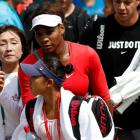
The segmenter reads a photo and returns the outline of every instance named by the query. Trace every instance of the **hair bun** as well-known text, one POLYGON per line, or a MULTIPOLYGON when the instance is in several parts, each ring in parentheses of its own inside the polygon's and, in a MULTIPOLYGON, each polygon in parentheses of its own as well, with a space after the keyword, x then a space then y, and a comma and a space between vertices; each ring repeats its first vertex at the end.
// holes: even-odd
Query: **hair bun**
POLYGON ((71 64, 67 64, 64 68, 65 73, 68 74, 72 73, 74 69, 73 70, 73 65, 71 64))

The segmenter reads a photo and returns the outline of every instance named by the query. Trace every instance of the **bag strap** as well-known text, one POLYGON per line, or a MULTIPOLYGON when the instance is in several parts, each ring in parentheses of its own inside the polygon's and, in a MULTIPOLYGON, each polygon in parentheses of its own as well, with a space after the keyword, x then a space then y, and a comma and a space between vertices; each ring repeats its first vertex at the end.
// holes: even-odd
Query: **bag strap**
POLYGON ((18 86, 18 91, 19 101, 21 96, 21 91, 19 81, 17 82, 18 86))
POLYGON ((28 123, 31 131, 34 132, 35 130, 34 131, 33 118, 33 114, 35 105, 37 98, 35 98, 27 102, 25 110, 25 113, 27 120, 28 123))
POLYGON ((82 97, 77 96, 73 96, 73 98, 71 100, 69 108, 69 114, 72 126, 73 132, 74 135, 77 140, 81 140, 80 132, 79 125, 79 112, 81 104, 83 100, 82 97))
POLYGON ((36 50, 33 50, 33 53, 37 60, 41 59, 37 53, 36 50))

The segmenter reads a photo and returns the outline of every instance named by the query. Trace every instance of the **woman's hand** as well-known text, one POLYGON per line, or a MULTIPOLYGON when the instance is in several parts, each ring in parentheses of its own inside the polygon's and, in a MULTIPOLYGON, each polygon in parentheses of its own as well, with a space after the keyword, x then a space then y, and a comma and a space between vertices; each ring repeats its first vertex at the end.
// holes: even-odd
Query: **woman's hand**
POLYGON ((2 71, 0 71, 0 95, 2 90, 3 90, 4 84, 4 77, 5 73, 2 71))

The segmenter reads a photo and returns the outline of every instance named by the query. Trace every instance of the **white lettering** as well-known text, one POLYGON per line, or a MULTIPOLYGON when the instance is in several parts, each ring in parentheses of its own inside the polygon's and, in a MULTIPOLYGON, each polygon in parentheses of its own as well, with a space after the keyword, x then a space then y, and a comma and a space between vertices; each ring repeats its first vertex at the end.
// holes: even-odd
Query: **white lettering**
POLYGON ((97 49, 102 49, 103 48, 103 44, 104 36, 105 25, 100 25, 100 33, 97 37, 97 49))
POLYGON ((139 47, 140 47, 140 41, 110 41, 109 44, 108 49, 131 49, 135 48, 135 49, 139 47))

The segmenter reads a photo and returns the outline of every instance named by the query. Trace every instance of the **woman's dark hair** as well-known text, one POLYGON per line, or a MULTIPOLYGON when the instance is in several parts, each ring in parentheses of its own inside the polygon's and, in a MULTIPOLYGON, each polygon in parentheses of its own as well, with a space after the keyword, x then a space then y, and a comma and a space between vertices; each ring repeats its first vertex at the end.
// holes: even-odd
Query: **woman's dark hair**
MULTIPOLYGON (((59 2, 55 2, 55 0, 54 1, 52 0, 50 1, 46 1, 40 4, 37 9, 33 12, 32 17, 32 19, 37 16, 43 14, 48 14, 57 15, 61 17, 62 18, 62 22, 65 22, 65 12, 63 8, 61 6, 59 2)), ((40 46, 37 41, 36 42, 35 36, 33 31, 31 31, 32 33, 32 42, 33 40, 32 44, 34 49, 39 49, 40 47, 40 46)))
POLYGON ((39 6, 35 12, 33 17, 43 14, 48 14, 57 15, 61 17, 62 19, 63 22, 64 20, 64 16, 65 18, 64 14, 65 16, 64 10, 60 4, 59 2, 54 2, 56 3, 50 2, 47 1, 46 3, 46 1, 44 2, 39 6))
POLYGON ((17 34, 19 37, 21 41, 22 46, 23 54, 20 60, 21 62, 29 53, 29 49, 26 47, 28 47, 27 44, 26 39, 23 32, 19 29, 16 27, 12 25, 3 25, 5 26, 1 26, 0 29, 0 34, 1 34, 7 31, 11 31, 17 34))
MULTIPOLYGON (((50 71, 51 70, 58 78, 65 79, 65 73, 64 68, 62 64, 58 58, 54 56, 50 55, 43 54, 43 60, 45 64, 46 64, 50 71)), ((55 83, 55 85, 59 90, 61 86, 62 85, 57 85, 57 83, 55 83)))

